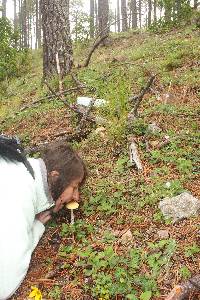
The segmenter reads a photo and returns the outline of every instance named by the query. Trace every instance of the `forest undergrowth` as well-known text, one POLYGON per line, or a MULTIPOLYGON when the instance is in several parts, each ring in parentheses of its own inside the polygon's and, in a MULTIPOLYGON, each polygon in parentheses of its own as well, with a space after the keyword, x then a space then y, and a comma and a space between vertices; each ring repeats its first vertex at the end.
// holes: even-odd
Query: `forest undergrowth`
MULTIPOLYGON (((161 34, 131 32, 112 36, 108 45, 97 49, 88 67, 74 70, 79 81, 85 84, 86 88, 67 95, 66 100, 73 104, 78 96, 88 96, 107 100, 103 107, 93 108, 92 113, 105 121, 103 125, 94 126, 87 138, 79 142, 72 143, 87 163, 90 176, 81 191, 82 203, 75 216, 76 220, 74 225, 70 225, 68 212, 64 211, 48 225, 45 235, 34 253, 30 269, 24 282, 12 299, 17 300, 27 299, 32 286, 37 286, 45 299, 96 299, 162 300, 175 285, 199 273, 200 265, 200 247, 199 242, 200 220, 199 215, 174 223, 169 219, 165 219, 158 206, 160 200, 188 191, 200 200, 200 180, 199 176, 200 156, 199 148, 200 80, 199 62, 200 56, 200 33, 193 25, 181 30, 176 30, 161 34), (156 75, 154 83, 144 97, 139 108, 139 116, 131 122, 127 121, 131 107, 130 96, 139 94, 152 74, 156 75), (144 171, 140 172, 130 162, 129 147, 131 136, 135 139, 144 171), (148 126, 155 123, 160 129, 152 133, 148 126), (160 147, 167 137, 169 142, 160 147)), ((35 100, 45 97, 49 92, 47 87, 41 84, 42 70, 41 52, 34 52, 32 56, 32 68, 29 73, 8 82, 1 82, 3 87, 0 100, 0 128, 2 133, 19 136, 25 147, 57 139, 73 132, 76 124, 76 116, 58 99, 47 99, 33 105, 35 100), (26 105, 31 107, 19 112, 26 105)), ((77 45, 74 51, 76 64, 87 55, 88 46, 81 47, 77 45)), ((66 89, 75 85, 71 77, 63 81, 66 89)), ((55 78, 50 84, 55 90, 59 82, 55 78)), ((199 294, 191 295, 191 299, 199 299, 199 294)))

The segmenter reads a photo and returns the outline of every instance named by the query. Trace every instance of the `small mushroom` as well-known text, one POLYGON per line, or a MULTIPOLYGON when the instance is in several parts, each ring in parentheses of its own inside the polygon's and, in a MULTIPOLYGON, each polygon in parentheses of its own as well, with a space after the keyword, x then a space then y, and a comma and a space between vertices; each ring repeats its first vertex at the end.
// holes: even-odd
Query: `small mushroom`
POLYGON ((66 204, 66 208, 71 210, 71 225, 75 224, 74 223, 74 215, 73 210, 78 208, 79 207, 79 203, 74 201, 72 201, 66 204))

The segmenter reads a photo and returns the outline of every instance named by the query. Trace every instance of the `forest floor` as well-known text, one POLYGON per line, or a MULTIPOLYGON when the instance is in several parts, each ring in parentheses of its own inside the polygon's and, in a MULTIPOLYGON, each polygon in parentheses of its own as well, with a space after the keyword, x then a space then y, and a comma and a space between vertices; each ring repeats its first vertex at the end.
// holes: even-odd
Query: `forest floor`
MULTIPOLYGON (((31 265, 25 280, 11 300, 27 299, 33 285, 41 290, 44 299, 57 299, 84 300, 99 299, 162 300, 175 285, 199 273, 200 267, 200 215, 174 223, 163 216, 158 206, 160 200, 168 196, 175 196, 187 190, 200 200, 200 178, 199 174, 200 158, 199 144, 200 104, 200 32, 191 26, 184 29, 161 34, 131 32, 112 37, 108 46, 97 49, 88 68, 76 69, 76 77, 94 90, 84 89, 65 98, 72 104, 78 96, 89 96, 106 99, 107 105, 93 110, 93 114, 97 114, 107 120, 102 133, 94 128, 85 140, 72 143, 86 162, 89 172, 89 177, 81 192, 82 202, 80 209, 75 212, 76 223, 70 226, 69 213, 64 210, 59 216, 48 224, 47 229, 32 257, 31 265), (130 96, 138 94, 151 75, 156 73, 156 79, 150 90, 145 96, 139 109, 139 117, 127 127, 127 116, 131 106, 128 100, 130 96), (129 139, 132 135, 136 140, 144 171, 139 173, 129 160, 129 139), (148 130, 148 125, 153 123, 160 127, 161 131, 153 133, 148 130), (171 142, 160 148, 159 146, 168 135, 171 142)), ((59 139, 58 135, 72 133, 75 127, 76 117, 58 99, 43 101, 33 108, 32 102, 50 93, 45 86, 41 86, 42 66, 39 51, 32 54, 32 65, 30 73, 5 84, 1 98, 0 117, 0 129, 4 134, 18 135, 25 146, 33 146, 43 142, 59 139), (24 105, 31 105, 29 108, 13 116, 24 105)), ((88 46, 75 48, 76 59, 87 56, 88 46)), ((66 89, 76 84, 68 77, 64 83, 66 89)), ((194 300, 200 299, 200 295, 194 294, 189 297, 194 300)), ((57 83, 56 79, 50 83, 55 87, 57 83)))

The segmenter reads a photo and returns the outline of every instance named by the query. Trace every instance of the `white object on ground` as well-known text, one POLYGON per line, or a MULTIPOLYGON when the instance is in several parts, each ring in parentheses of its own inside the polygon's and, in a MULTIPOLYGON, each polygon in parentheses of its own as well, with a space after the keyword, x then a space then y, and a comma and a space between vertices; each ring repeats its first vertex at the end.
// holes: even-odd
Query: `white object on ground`
POLYGON ((139 171, 142 171, 143 169, 141 161, 139 157, 139 155, 136 144, 133 140, 130 145, 130 160, 133 165, 135 163, 139 171))
MULTIPOLYGON (((88 107, 94 99, 90 97, 86 97, 81 96, 77 97, 77 104, 82 105, 88 107)), ((99 107, 104 105, 106 104, 106 100, 104 99, 95 99, 94 105, 95 107, 99 107)))

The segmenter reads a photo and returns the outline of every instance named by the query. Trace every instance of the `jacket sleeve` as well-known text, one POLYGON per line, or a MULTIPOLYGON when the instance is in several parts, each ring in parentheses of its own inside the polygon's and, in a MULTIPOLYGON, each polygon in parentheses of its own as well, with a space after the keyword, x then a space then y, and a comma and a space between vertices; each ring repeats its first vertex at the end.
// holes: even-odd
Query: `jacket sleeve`
POLYGON ((32 253, 34 250, 45 229, 44 225, 39 221, 35 219, 32 229, 28 232, 25 227, 19 226, 14 230, 10 231, 6 230, 7 234, 7 239, 2 238, 0 246, 0 300, 4 300, 8 298, 13 295, 22 282, 28 270, 31 258, 32 253))
POLYGON ((35 182, 26 169, 23 164, 8 163, 5 161, 0 159, 0 228, 0 300, 5 300, 12 296, 20 285, 25 277, 29 267, 32 254, 45 229, 44 225, 39 221, 35 219, 35 198, 36 200, 35 182))
POLYGON ((32 233, 33 239, 32 245, 33 249, 34 251, 34 249, 37 245, 45 230, 45 226, 38 220, 35 219, 33 225, 32 233))

